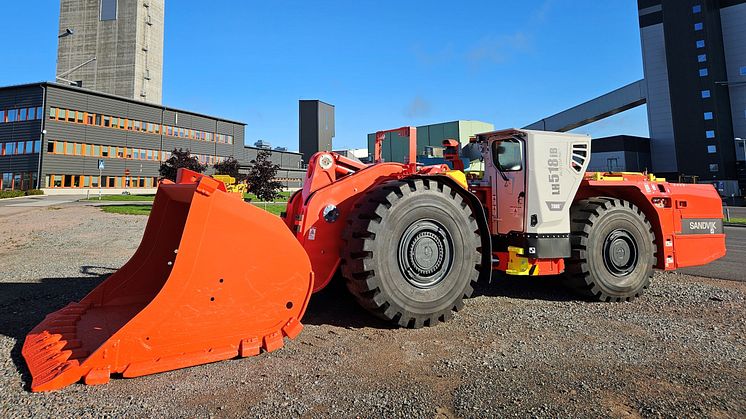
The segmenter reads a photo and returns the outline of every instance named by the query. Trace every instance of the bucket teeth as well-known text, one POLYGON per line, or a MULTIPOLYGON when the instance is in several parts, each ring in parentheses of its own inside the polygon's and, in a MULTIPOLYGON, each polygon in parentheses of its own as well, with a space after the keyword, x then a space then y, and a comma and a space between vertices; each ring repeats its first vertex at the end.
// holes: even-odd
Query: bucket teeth
POLYGON ((35 347, 29 348, 28 355, 26 356, 27 360, 32 361, 43 359, 48 359, 61 351, 64 346, 66 342, 61 340, 58 340, 54 342, 49 344, 42 347, 35 347))
POLYGON ((284 345, 283 336, 282 332, 274 332, 264 337, 263 344, 262 346, 265 351, 270 352, 280 349, 284 345))
POLYGON ((239 346, 239 357, 247 357, 252 356, 259 355, 261 351, 261 341, 257 338, 246 339, 242 340, 239 346))
POLYGON ((282 332, 291 339, 293 339, 303 330, 303 325, 295 318, 291 318, 287 323, 282 329, 282 332))
POLYGON ((27 336, 22 352, 33 378, 32 391, 40 391, 57 387, 54 383, 58 381, 69 381, 68 375, 73 367, 78 366, 81 360, 88 356, 88 351, 82 349, 82 343, 76 336, 77 323, 85 311, 85 306, 74 303, 50 315, 27 336))

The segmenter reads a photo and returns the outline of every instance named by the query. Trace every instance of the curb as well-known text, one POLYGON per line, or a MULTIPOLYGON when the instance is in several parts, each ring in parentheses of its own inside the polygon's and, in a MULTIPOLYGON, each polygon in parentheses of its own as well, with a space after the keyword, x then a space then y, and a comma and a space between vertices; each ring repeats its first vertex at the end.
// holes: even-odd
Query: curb
POLYGON ((746 224, 736 223, 732 223, 724 222, 723 226, 731 227, 746 228, 746 224))
POLYGON ((154 201, 107 201, 103 200, 101 201, 76 201, 82 203, 83 203, 87 206, 101 207, 110 206, 124 206, 128 205, 145 206, 152 206, 154 201))
POLYGON ((39 197, 49 196, 47 195, 24 195, 22 196, 6 198, 1 198, 0 201, 1 202, 9 201, 14 200, 22 199, 26 198, 39 197))

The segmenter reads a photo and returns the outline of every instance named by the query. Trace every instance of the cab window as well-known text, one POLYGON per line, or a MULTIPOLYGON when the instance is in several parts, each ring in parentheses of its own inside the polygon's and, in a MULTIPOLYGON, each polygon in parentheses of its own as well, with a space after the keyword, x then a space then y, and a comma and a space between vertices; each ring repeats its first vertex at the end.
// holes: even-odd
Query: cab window
POLYGON ((507 139, 505 140, 492 142, 492 151, 493 161, 500 171, 506 172, 513 171, 519 171, 523 168, 521 144, 520 140, 512 139, 507 139))

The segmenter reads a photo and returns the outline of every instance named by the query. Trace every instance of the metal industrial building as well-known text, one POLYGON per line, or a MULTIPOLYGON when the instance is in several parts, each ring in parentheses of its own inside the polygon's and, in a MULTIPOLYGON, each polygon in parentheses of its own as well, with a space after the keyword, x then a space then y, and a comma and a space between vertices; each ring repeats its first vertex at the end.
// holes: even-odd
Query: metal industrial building
POLYGON ((609 137, 593 139, 591 148, 592 152, 591 160, 588 167, 588 171, 608 172, 641 172, 650 171, 652 167, 650 149, 650 140, 646 138, 633 136, 621 135, 609 137))
POLYGON ((162 102, 164 25, 165 5, 163 0, 60 0, 60 11, 57 62, 57 80, 89 89, 157 104, 162 102))
MULTIPOLYGON (((80 193, 85 189, 104 188, 107 193, 118 193, 128 190, 154 191, 160 165, 174 149, 189 149, 202 163, 210 165, 233 155, 246 169, 261 149, 244 145, 245 124, 75 87, 53 83, 30 84, 0 88, 0 189, 44 189, 46 193, 80 193), (99 162, 103 162, 103 168, 99 173, 99 162)), ((281 166, 277 178, 288 187, 300 187, 305 174, 300 153, 267 149, 271 154, 271 160, 281 166)))
MULTIPOLYGON (((456 139, 463 145, 468 144, 469 138, 479 133, 494 131, 494 125, 479 121, 459 120, 455 121, 421 126, 417 127, 417 156, 420 161, 433 157, 433 150, 442 149, 442 142, 446 139, 456 139)), ((408 149, 408 141, 395 134, 388 133, 382 148, 382 157, 384 161, 393 162, 404 162, 408 149)), ((374 156, 375 132, 367 135, 369 156, 374 156)))

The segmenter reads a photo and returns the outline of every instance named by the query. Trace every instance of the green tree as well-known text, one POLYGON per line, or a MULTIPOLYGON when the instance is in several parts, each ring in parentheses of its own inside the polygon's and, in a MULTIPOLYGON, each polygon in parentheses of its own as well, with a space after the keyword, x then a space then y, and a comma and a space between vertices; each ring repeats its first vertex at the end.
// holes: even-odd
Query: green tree
POLYGON ((227 175, 235 178, 239 182, 245 179, 246 176, 239 173, 239 168, 240 166, 238 160, 231 156, 226 159, 213 165, 216 174, 221 175, 227 175))
POLYGON ((190 150, 174 149, 168 159, 162 163, 159 169, 159 174, 162 179, 168 179, 175 182, 178 169, 181 168, 185 168, 201 174, 206 170, 207 165, 200 163, 196 157, 191 155, 190 150))
POLYGON ((256 159, 251 161, 253 164, 249 171, 247 178, 249 185, 249 192, 254 193, 260 201, 272 201, 281 195, 279 193, 283 188, 282 183, 275 179, 277 172, 280 167, 269 160, 270 152, 266 151, 259 151, 256 159))

